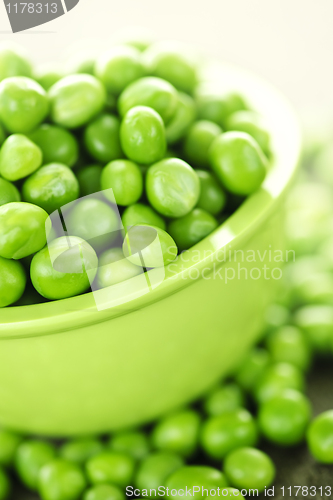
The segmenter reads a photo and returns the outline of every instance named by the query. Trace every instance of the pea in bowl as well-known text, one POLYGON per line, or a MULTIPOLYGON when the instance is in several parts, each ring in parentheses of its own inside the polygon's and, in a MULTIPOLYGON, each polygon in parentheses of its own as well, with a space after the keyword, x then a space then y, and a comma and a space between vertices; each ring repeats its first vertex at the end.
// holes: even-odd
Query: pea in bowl
POLYGON ((53 436, 64 436, 103 432, 148 422, 166 412, 193 400, 237 365, 245 352, 257 339, 266 306, 274 294, 281 275, 280 268, 284 260, 283 201, 297 167, 300 150, 300 140, 298 124, 290 107, 279 93, 262 80, 244 71, 230 66, 216 64, 207 69, 206 80, 240 91, 265 119, 271 132, 273 156, 272 166, 261 188, 253 194, 221 225, 210 235, 179 257, 165 269, 165 275, 156 287, 151 286, 147 293, 140 293, 141 288, 133 286, 133 280, 139 280, 140 276, 124 282, 122 287, 123 301, 111 291, 91 293, 54 302, 0 309, 0 423, 16 430, 53 436))

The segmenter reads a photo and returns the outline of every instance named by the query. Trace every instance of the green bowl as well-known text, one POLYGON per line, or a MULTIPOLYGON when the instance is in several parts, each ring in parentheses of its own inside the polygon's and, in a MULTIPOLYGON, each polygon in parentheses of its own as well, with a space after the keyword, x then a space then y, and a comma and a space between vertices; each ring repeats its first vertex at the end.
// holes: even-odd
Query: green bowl
POLYGON ((206 70, 206 79, 210 84, 238 89, 245 94, 253 107, 263 114, 272 133, 274 163, 262 188, 255 193, 225 222, 213 233, 168 267, 163 282, 154 286, 154 274, 147 290, 134 286, 132 280, 124 283, 121 290, 104 290, 101 295, 91 293, 65 300, 35 305, 8 308, 0 310, 0 423, 16 430, 53 436, 63 436, 104 432, 149 422, 164 413, 194 400, 219 379, 232 371, 246 350, 257 340, 263 321, 264 310, 276 292, 281 277, 283 260, 292 259, 292 253, 285 252, 283 222, 283 200, 297 168, 300 151, 300 136, 297 121, 285 99, 271 86, 255 76, 231 66, 214 64, 206 70), (128 302, 119 299, 121 292, 128 302))

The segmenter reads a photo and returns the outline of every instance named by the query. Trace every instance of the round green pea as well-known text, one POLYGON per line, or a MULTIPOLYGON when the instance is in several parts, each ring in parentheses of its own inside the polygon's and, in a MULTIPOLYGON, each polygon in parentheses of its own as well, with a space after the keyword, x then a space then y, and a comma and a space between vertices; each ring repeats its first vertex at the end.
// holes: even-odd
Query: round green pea
POLYGON ((20 202, 15 202, 0 206, 0 256, 7 259, 13 259, 18 260, 33 254, 41 249, 46 243, 47 234, 45 225, 48 215, 43 209, 33 204, 20 202))
POLYGON ((20 202, 21 200, 21 196, 19 191, 15 185, 8 181, 4 179, 0 178, 0 206, 4 205, 8 203, 16 202, 20 202))
POLYGON ((37 205, 45 210, 50 214, 56 210, 77 199, 79 195, 79 184, 73 172, 65 165, 55 163, 51 163, 42 167, 25 181, 22 188, 23 199, 27 202, 37 205))
POLYGON ((136 474, 135 481, 135 486, 141 490, 145 489, 149 490, 156 490, 156 495, 152 491, 152 497, 157 499, 158 495, 157 492, 159 487, 165 485, 167 478, 177 470, 184 466, 184 463, 182 458, 176 454, 169 452, 157 452, 149 455, 142 461, 136 474))
POLYGON ((143 272, 142 268, 134 264, 124 257, 123 251, 119 248, 112 248, 105 251, 100 257, 99 262, 99 266, 96 280, 98 288, 105 288, 120 283, 138 275, 143 272))
POLYGON ((236 409, 236 410, 224 413, 218 416, 208 419, 203 425, 201 436, 201 445, 205 452, 211 457, 217 459, 222 459, 233 450, 246 446, 255 446, 258 440, 258 431, 256 423, 252 415, 246 409, 236 409))
POLYGON ((87 290, 95 277, 98 265, 98 260, 94 249, 86 242, 80 238, 74 236, 68 237, 64 236, 54 240, 46 247, 36 254, 33 258, 31 264, 30 272, 32 284, 39 294, 48 299, 54 300, 66 298, 81 294, 87 290), (89 278, 87 272, 87 271, 89 271, 89 278))
POLYGON ((93 248, 98 252, 105 248, 110 247, 117 237, 120 224, 120 219, 116 211, 105 202, 94 198, 90 198, 77 201, 71 210, 66 216, 66 226, 67 230, 70 235, 77 236, 90 243, 93 248))
POLYGON ((42 499, 43 500, 79 500, 86 487, 86 479, 81 469, 76 464, 59 459, 58 460, 54 460, 42 467, 39 474, 38 491, 42 499))
POLYGON ((10 44, 6 42, 2 42, 0 46, 0 81, 10 77, 21 76, 28 77, 32 77, 32 66, 21 47, 15 44, 10 44))
POLYGON ((124 453, 130 456, 136 460, 142 460, 147 457, 150 451, 150 447, 149 442, 147 436, 143 432, 137 431, 122 431, 112 436, 109 442, 109 448, 113 451, 124 453))
POLYGON ((120 120, 114 115, 105 113, 98 117, 87 126, 84 133, 84 143, 87 150, 94 160, 104 163, 106 163, 122 157, 123 155, 120 144, 120 120))
POLYGON ((298 328, 291 326, 286 326, 274 331, 267 337, 266 344, 268 350, 271 356, 273 362, 285 362, 294 365, 301 370, 305 371, 309 368, 311 361, 311 350, 307 339, 303 333, 298 328))
POLYGON ((80 195, 83 197, 101 191, 101 184, 100 180, 103 169, 103 166, 93 164, 91 165, 85 166, 76 171, 76 176, 79 183, 80 191, 80 195))
POLYGON ((10 485, 9 479, 7 475, 4 470, 0 467, 0 500, 8 500, 11 488, 10 485))
POLYGON ((3 429, 0 429, 0 466, 7 467, 12 466, 14 463, 15 456, 17 449, 20 444, 22 440, 21 436, 11 431, 3 429))
POLYGON ((222 128, 215 123, 207 120, 199 120, 192 125, 188 131, 184 140, 183 149, 185 156, 191 165, 201 168, 208 168, 210 163, 209 152, 213 141, 222 134, 222 128))
POLYGON ((133 47, 124 45, 112 47, 111 49, 100 56, 96 63, 95 69, 95 73, 105 86, 108 91, 109 92, 117 96, 130 84, 136 80, 144 76, 145 70, 141 59, 141 55, 139 51, 133 47))
POLYGON ((167 124, 166 127, 166 139, 168 144, 172 145, 180 141, 184 137, 187 132, 189 128, 195 120, 196 116, 196 110, 195 103, 192 97, 182 92, 178 92, 178 102, 176 110, 173 116, 167 124))
POLYGON ((152 433, 152 443, 155 448, 161 451, 177 453, 182 456, 187 457, 191 456, 196 450, 198 444, 200 423, 201 419, 198 413, 192 410, 185 410, 166 417, 159 422, 155 427, 152 433))
POLYGON ((300 308, 296 312, 294 318, 295 323, 304 333, 314 351, 321 353, 326 353, 331 347, 333 340, 333 307, 329 305, 311 305, 300 308))
POLYGON ((269 456, 260 450, 248 447, 244 447, 234 451, 227 456, 224 463, 224 470, 228 480, 232 486, 240 489, 264 491, 266 487, 268 488, 273 483, 275 476, 275 467, 269 456))
POLYGON ((106 483, 110 483, 117 486, 124 487, 130 485, 133 477, 135 465, 135 461, 133 458, 126 454, 113 451, 109 451, 97 455, 89 460, 86 464, 86 471, 89 481, 94 485, 106 483))
POLYGON ((273 303, 266 309, 265 314, 265 326, 268 331, 287 325, 290 319, 290 312, 287 307, 280 304, 273 303))
POLYGON ((235 380, 244 390, 248 391, 253 391, 262 375, 263 375, 270 364, 271 361, 269 353, 264 349, 256 347, 249 352, 242 361, 242 362, 235 376, 235 380))
POLYGON ((123 244, 123 253, 128 260, 135 265, 142 267, 142 260, 146 268, 156 268, 166 266, 176 258, 178 251, 177 246, 172 237, 165 231, 155 226, 141 223, 130 228, 125 237, 123 244))
POLYGON ((34 172, 42 165, 43 157, 41 149, 25 136, 20 134, 13 134, 6 139, 0 150, 0 174, 6 179, 10 181, 16 181, 25 177, 26 177, 34 172))
POLYGON ((125 500, 125 496, 121 489, 115 486, 107 484, 100 484, 88 490, 83 496, 83 500, 125 500))
POLYGON ((305 386, 304 376, 299 368, 289 363, 284 363, 280 362, 268 367, 259 380, 255 389, 255 395, 258 402, 262 403, 269 400, 277 395, 284 389, 294 389, 303 393, 305 386))
POLYGON ((55 163, 61 163, 71 168, 76 164, 79 154, 79 149, 78 142, 74 135, 65 129, 54 125, 47 124, 43 124, 29 135, 29 137, 42 151, 44 164, 55 163))
POLYGON ((185 216, 171 222, 168 227, 168 231, 175 241, 180 251, 186 250, 194 245, 213 232, 218 227, 218 223, 214 216, 200 208, 197 208, 185 216))
POLYGON ((115 160, 107 164, 101 175, 101 187, 103 191, 109 189, 113 189, 113 195, 110 199, 108 192, 104 192, 105 197, 111 200, 115 199, 117 205, 127 206, 137 202, 141 198, 143 190, 143 179, 142 174, 138 166, 134 162, 127 160, 115 160))
POLYGON ((129 110, 124 117, 121 124, 120 133, 120 139, 122 148, 128 158, 133 161, 143 164, 151 164, 163 158, 166 150, 166 141, 164 124, 162 119, 158 113, 151 108, 144 106, 137 106, 129 110))
POLYGON ((333 464, 333 410, 329 410, 320 414, 311 423, 307 432, 307 441, 309 449, 312 455, 318 462, 326 464, 333 464))
POLYGON ((153 208, 166 217, 176 218, 184 216, 191 212, 199 200, 200 192, 200 181, 195 171, 185 162, 177 158, 167 158, 151 166, 147 172, 146 181, 146 190, 148 199, 153 208))
POLYGON ((196 93, 196 101, 198 112, 198 116, 200 120, 207 120, 215 123, 224 128, 228 117, 235 112, 246 109, 246 105, 243 99, 239 94, 231 93, 223 95, 200 87, 196 93))
POLYGON ((226 204, 226 195, 221 187, 218 183, 213 175, 209 172, 202 170, 195 170, 198 176, 200 181, 200 196, 197 205, 197 207, 204 210, 208 212, 212 215, 217 215, 222 211, 226 204))
POLYGON ((204 407, 205 411, 208 415, 213 417, 221 415, 228 412, 237 410, 245 405, 245 401, 244 396, 242 390, 237 384, 233 383, 229 383, 212 391, 205 399, 204 402, 204 407))
POLYGON ((20 300, 25 290, 27 280, 24 268, 20 262, 17 262, 0 257, 0 308, 8 306, 15 303, 20 300))
POLYGON ((73 74, 65 77, 52 86, 49 92, 49 96, 51 104, 51 117, 54 123, 69 129, 74 129, 82 126, 86 124, 99 113, 101 112, 106 103, 106 92, 101 82, 91 75, 85 74, 73 74))
POLYGON ((163 230, 167 229, 166 228, 166 224, 163 218, 152 209, 149 205, 145 205, 140 203, 136 203, 126 208, 122 216, 122 221, 125 231, 129 228, 133 226, 141 223, 151 225, 158 227, 163 230))
POLYGON ((83 465, 91 458, 103 452, 104 447, 101 441, 96 438, 92 438, 86 437, 84 438, 79 438, 73 439, 69 441, 62 445, 59 451, 60 457, 65 460, 74 463, 78 465, 83 465))
POLYGON ((258 189, 265 178, 268 165, 267 159, 262 152, 260 148, 253 138, 247 134, 242 132, 228 132, 215 139, 210 149, 210 161, 213 170, 223 185, 231 192, 237 195, 249 195, 258 189))
POLYGON ((165 123, 168 123, 175 113, 178 105, 178 97, 176 89, 168 82, 159 78, 153 77, 144 77, 134 82, 125 89, 119 97, 118 104, 119 114, 123 117, 132 108, 138 106, 146 106, 155 110, 161 117, 165 123))
POLYGON ((229 116, 226 122, 226 126, 227 130, 232 131, 237 131, 244 132, 250 135, 258 144, 262 150, 266 155, 270 153, 270 134, 262 123, 263 121, 260 115, 252 111, 239 111, 229 116))
POLYGON ((38 126, 46 117, 49 111, 49 102, 45 90, 36 82, 30 78, 22 77, 13 77, 3 80, 0 84, 0 111, 1 121, 9 132, 14 133, 28 133, 38 126))
POLYGON ((282 391, 277 395, 262 404, 259 409, 258 420, 260 429, 263 435, 270 441, 278 445, 289 446, 295 445, 303 441, 305 437, 305 433, 311 418, 311 407, 307 398, 301 393, 291 389, 287 389, 282 391))
POLYGON ((221 493, 222 489, 228 486, 226 478, 224 474, 218 470, 214 468, 206 466, 196 466, 192 465, 182 467, 175 471, 167 480, 165 486, 170 489, 168 491, 176 490, 176 494, 172 495, 173 498, 177 500, 181 500, 185 494, 178 490, 192 490, 192 498, 196 499, 203 498, 203 490, 206 489, 210 495, 218 497, 221 493))
POLYGON ((63 74, 60 69, 59 69, 54 65, 48 65, 38 69, 35 77, 36 81, 43 87, 46 92, 56 83, 63 78, 63 74))
POLYGON ((20 444, 16 452, 15 461, 15 467, 21 482, 28 488, 32 490, 37 490, 39 474, 43 466, 54 460, 56 453, 54 446, 45 441, 35 440, 29 440, 20 444))

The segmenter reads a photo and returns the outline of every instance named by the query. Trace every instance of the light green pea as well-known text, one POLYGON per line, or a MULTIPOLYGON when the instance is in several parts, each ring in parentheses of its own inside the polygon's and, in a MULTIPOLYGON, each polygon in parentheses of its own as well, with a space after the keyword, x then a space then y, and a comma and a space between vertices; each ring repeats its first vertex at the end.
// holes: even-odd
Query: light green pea
POLYGON ((275 468, 274 464, 268 455, 261 451, 253 448, 245 447, 236 450, 229 454, 226 459, 224 465, 224 469, 228 480, 232 486, 240 489, 264 491, 267 488, 273 483, 275 476, 275 468))
POLYGON ((19 191, 15 185, 8 181, 4 179, 0 178, 0 206, 4 205, 8 203, 16 202, 20 202, 21 200, 21 196, 19 191))
POLYGON ((182 492, 179 490, 193 490, 195 486, 196 488, 191 497, 196 500, 203 498, 202 493, 202 489, 208 489, 209 493, 212 489, 216 493, 211 495, 218 497, 218 493, 219 491, 221 496, 221 490, 228 486, 227 480, 224 474, 215 468, 207 466, 201 466, 192 465, 188 466, 185 466, 178 469, 168 478, 165 485, 169 490, 169 492, 176 489, 176 495, 172 495, 175 500, 182 500, 183 496, 182 492))
POLYGON ((294 318, 295 323, 304 333, 314 351, 322 354, 330 351, 333 340, 333 307, 328 305, 310 305, 301 308, 296 311, 294 318))
POLYGON ((242 407, 245 403, 245 399, 243 393, 241 389, 237 384, 233 383, 229 383, 225 385, 217 388, 207 395, 204 401, 204 408, 206 413, 210 416, 216 416, 221 415, 224 413, 236 410, 242 407))
POLYGON ((238 131, 247 133, 254 138, 262 150, 268 156, 270 152, 270 135, 263 122, 262 117, 258 114, 252 111, 239 111, 232 114, 227 118, 226 125, 227 130, 232 131, 238 131))
MULTIPOLYGON (((6 259, 0 256, 0 308, 8 306, 17 302, 23 295, 27 281, 25 271, 21 263, 6 259)), ((0 453, 0 464, 1 462, 1 451, 0 453)), ((0 439, 0 445, 1 443, 1 437, 0 439)))
POLYGON ((22 76, 25 77, 32 77, 32 66, 30 62, 27 58, 20 46, 6 42, 2 42, 0 45, 0 81, 10 77, 22 76))
POLYGON ((107 484, 100 484, 86 491, 83 497, 83 500, 125 500, 125 496, 122 490, 115 486, 107 484))
POLYGON ((15 467, 20 479, 27 488, 35 491, 38 487, 38 483, 39 473, 43 466, 51 462, 55 458, 56 452, 54 447, 52 444, 45 441, 35 440, 28 440, 30 441, 25 441, 18 447, 15 458, 15 467))
POLYGON ((291 326, 286 326, 274 331, 267 337, 266 344, 268 350, 271 356, 273 362, 286 362, 291 364, 305 372, 309 367, 311 362, 311 352, 310 345, 305 335, 298 328, 291 326))
POLYGON ((163 218, 152 209, 149 205, 145 205, 140 203, 136 203, 126 208, 122 216, 122 220, 125 231, 132 226, 143 223, 151 225, 156 226, 164 230, 166 229, 166 224, 163 218))
POLYGON ((130 485, 133 477, 135 466, 135 462, 133 458, 126 454, 113 451, 104 452, 90 459, 86 464, 86 472, 90 482, 95 485, 107 483, 122 487, 130 485))
POLYGON ((91 458, 99 454, 104 450, 104 446, 99 439, 95 438, 83 437, 85 438, 79 438, 73 439, 69 441, 62 445, 59 451, 60 457, 65 460, 74 463, 78 465, 83 465, 91 458))
POLYGON ((305 388, 304 374, 295 366, 289 363, 284 363, 280 362, 268 367, 259 380, 255 389, 255 395, 258 402, 261 403, 265 402, 279 394, 283 389, 294 389, 298 391, 303 392, 305 388))
POLYGON ((6 179, 10 181, 16 181, 25 177, 26 177, 36 171, 42 164, 43 157, 41 149, 25 136, 20 134, 13 134, 6 139, 0 150, 0 174, 6 179))
POLYGON ((108 189, 112 189, 113 193, 112 197, 110 201, 113 201, 113 195, 117 204, 123 206, 127 206, 137 202, 141 197, 143 190, 143 180, 141 172, 138 166, 134 162, 127 160, 116 160, 111 162, 103 169, 101 177, 101 187, 106 197, 109 198, 108 189))
POLYGON ((86 480, 83 471, 75 464, 58 459, 51 462, 42 467, 39 474, 39 484, 38 491, 42 499, 43 500, 79 500, 86 487, 86 480))
POLYGON ((196 110, 195 103, 192 97, 188 95, 183 92, 178 92, 178 102, 176 110, 173 116, 166 126, 166 137, 168 145, 172 145, 179 142, 184 137, 187 132, 189 128, 195 120, 196 116, 196 110))
POLYGON ((142 268, 134 264, 124 257, 123 251, 119 248, 110 248, 101 255, 99 261, 99 266, 96 280, 98 288, 105 288, 120 283, 138 275, 143 272, 142 268))
POLYGON ((156 494, 152 491, 152 498, 158 498, 158 488, 165 485, 167 478, 177 470, 184 466, 184 463, 182 458, 176 454, 169 452, 155 452, 157 453, 152 453, 144 459, 140 465, 135 478, 135 486, 141 490, 144 489, 151 490, 156 490, 156 494))
POLYGON ((109 448, 114 451, 125 453, 129 455, 136 460, 142 460, 148 456, 150 451, 150 447, 147 435, 145 433, 138 431, 122 431, 110 437, 109 443, 109 448))

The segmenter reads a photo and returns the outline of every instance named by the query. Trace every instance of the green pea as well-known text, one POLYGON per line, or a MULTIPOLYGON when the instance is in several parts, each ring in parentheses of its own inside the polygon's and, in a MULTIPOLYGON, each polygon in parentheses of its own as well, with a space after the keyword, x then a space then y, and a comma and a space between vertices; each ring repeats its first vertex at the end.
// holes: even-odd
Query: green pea
POLYGON ((63 72, 54 65, 48 65, 38 69, 35 78, 38 83, 43 87, 46 92, 56 83, 64 77, 63 72))
POLYGON ((196 58, 187 47, 179 43, 173 42, 157 42, 149 46, 144 53, 144 59, 149 73, 153 75, 168 81, 179 90, 188 93, 192 93, 197 83, 197 62, 196 58))
POLYGON ((262 150, 266 155, 270 153, 270 135, 263 123, 262 117, 256 113, 252 111, 239 111, 229 116, 226 122, 226 126, 227 130, 232 131, 237 131, 244 132, 250 135, 258 144, 262 150))
POLYGON ((4 179, 0 178, 0 206, 4 205, 8 203, 16 202, 20 202, 21 201, 21 197, 20 193, 14 184, 4 179))
POLYGON ((17 450, 15 460, 15 466, 21 482, 28 488, 32 490, 37 490, 39 474, 43 466, 54 460, 56 453, 54 447, 48 442, 37 440, 29 440, 20 444, 17 450))
POLYGON ((158 113, 151 108, 143 106, 138 106, 129 110, 126 114, 121 124, 120 133, 121 146, 126 155, 129 159, 142 164, 151 164, 163 158, 166 150, 166 142, 164 125, 162 119, 158 113))
POLYGON ((27 282, 25 271, 21 263, 10 260, 5 259, 2 257, 0 257, 0 308, 13 304, 19 300, 22 296, 24 292, 26 285, 26 280, 27 282))
POLYGON ((67 461, 72 462, 78 465, 83 465, 91 458, 103 452, 104 447, 100 440, 96 438, 84 437, 86 438, 79 438, 73 439, 69 441, 62 445, 59 451, 61 458, 67 461))
POLYGON ((134 27, 130 26, 130 27, 120 30, 115 37, 115 41, 124 45, 129 45, 135 48, 141 52, 148 48, 151 43, 152 43, 153 37, 150 31, 144 28, 140 27, 134 27))
POLYGON ((196 110, 195 103, 192 97, 182 92, 178 92, 178 102, 176 110, 173 116, 167 124, 166 129, 166 139, 168 144, 172 145, 180 141, 184 137, 187 132, 189 128, 195 120, 196 116, 196 110))
POLYGON ((23 199, 27 202, 35 204, 47 211, 50 214, 61 207, 77 199, 79 195, 79 184, 73 172, 65 165, 54 163, 42 167, 25 181, 22 188, 23 199))
MULTIPOLYGON (((127 206, 137 202, 141 197, 143 190, 143 180, 141 172, 137 165, 131 161, 127 160, 116 160, 111 162, 103 169, 101 177, 101 187, 103 191, 111 188, 114 194, 109 201, 113 201, 113 196, 117 204, 123 206, 127 206)), ((104 194, 106 198, 110 198, 109 194, 106 191, 104 194)))
POLYGON ((196 101, 198 112, 198 116, 200 120, 207 120, 215 123, 223 128, 224 128, 228 117, 234 112, 246 109, 246 105, 243 99, 240 95, 232 93, 228 94, 221 94, 199 87, 196 93, 196 101))
POLYGON ((76 171, 76 176, 79 183, 80 193, 82 197, 101 191, 101 185, 100 180, 103 169, 103 167, 94 163, 93 165, 88 165, 83 167, 76 171))
POLYGON ((13 77, 3 80, 0 84, 0 111, 1 121, 9 132, 14 133, 28 133, 38 126, 47 116, 49 109, 49 102, 45 90, 36 82, 30 78, 22 77, 13 77))
POLYGON ((96 62, 95 71, 96 76, 102 81, 108 91, 109 92, 117 96, 130 84, 136 80, 144 76, 145 72, 142 62, 140 52, 133 47, 124 45, 122 46, 116 46, 101 55, 96 62))
POLYGON ((114 242, 118 235, 118 231, 120 224, 120 219, 116 211, 105 202, 98 199, 89 198, 78 201, 67 215, 65 220, 67 232, 71 235, 77 236, 90 243, 94 249, 98 252, 105 248, 109 247, 114 242))
POLYGON ((5 131, 3 127, 0 122, 0 145, 1 147, 3 143, 4 143, 6 139, 6 135, 5 131))
POLYGON ((47 213, 39 207, 29 203, 17 202, 0 206, 0 256, 9 259, 21 259, 38 251, 46 244, 46 231, 45 224, 48 217, 47 213))
POLYGON ((255 446, 258 440, 258 432, 256 423, 252 415, 246 409, 237 409, 209 419, 203 425, 201 436, 201 444, 205 452, 211 457, 217 459, 222 459, 233 450, 245 446, 255 446))
POLYGON ((120 283, 138 275, 143 272, 142 268, 134 264, 124 257, 123 251, 119 248, 112 248, 105 251, 100 257, 99 262, 99 266, 96 279, 98 288, 105 288, 120 283))
POLYGON ((197 205, 197 207, 204 210, 208 212, 212 215, 217 215, 222 211, 226 204, 226 196, 223 190, 216 180, 214 176, 209 172, 202 170, 195 170, 198 176, 200 181, 200 196, 197 205))
POLYGON ((146 190, 148 199, 153 208, 166 217, 178 218, 186 215, 193 210, 198 201, 200 194, 200 181, 194 170, 185 162, 177 158, 167 158, 151 166, 147 172, 146 181, 146 190))
POLYGON ((86 471, 90 482, 95 485, 99 484, 108 483, 122 487, 124 487, 131 484, 134 472, 135 462, 133 458, 123 453, 109 451, 97 455, 89 460, 86 464, 86 471))
POLYGON ((193 455, 197 448, 199 436, 200 418, 199 414, 192 410, 184 410, 166 417, 159 422, 155 427, 152 434, 152 444, 157 449, 166 452, 173 452, 185 457, 193 455))
POLYGON ((244 406, 245 402, 244 396, 242 390, 237 384, 233 383, 229 383, 225 385, 216 389, 207 395, 204 402, 204 407, 205 411, 208 415, 213 417, 221 415, 228 412, 237 410, 244 406))
POLYGON ((333 464, 333 410, 329 410, 317 416, 311 423, 307 432, 307 441, 309 449, 312 455, 318 462, 326 464, 333 464))
POLYGON ((192 498, 197 499, 202 498, 207 491, 207 496, 212 491, 212 496, 219 496, 222 489, 228 486, 227 481, 224 474, 218 470, 207 466, 195 466, 184 466, 175 471, 166 481, 166 488, 169 488, 169 491, 176 490, 176 494, 171 496, 177 500, 181 500, 184 494, 178 490, 192 490, 192 498))
POLYGON ((290 320, 290 312, 287 307, 280 304, 276 304, 273 303, 266 309, 265 314, 265 325, 268 330, 270 330, 281 327, 287 325, 290 320))
POLYGON ((119 114, 123 117, 131 108, 138 106, 146 106, 155 110, 161 117, 165 123, 169 122, 176 112, 178 101, 178 97, 176 89, 168 82, 159 78, 153 77, 144 77, 130 84, 122 93, 119 98, 118 103, 119 114))
POLYGON ((83 496, 83 500, 125 500, 125 496, 121 489, 115 486, 106 484, 100 484, 88 490, 83 496))
POLYGON ((36 171, 42 164, 43 157, 41 149, 25 136, 20 134, 15 134, 8 137, 1 148, 0 153, 0 174, 6 179, 10 181, 16 181, 25 177, 26 177, 36 171))
POLYGON ((122 220, 125 230, 130 227, 141 223, 156 226, 163 230, 167 229, 166 228, 166 224, 163 218, 154 211, 150 206, 139 203, 136 203, 126 208, 122 216, 122 220))
POLYGON ((298 444, 304 440, 305 433, 311 418, 311 407, 307 398, 300 392, 291 389, 287 389, 282 391, 277 395, 262 404, 259 409, 258 421, 261 432, 267 439, 276 444, 286 446, 290 446, 298 444))
POLYGON ((234 451, 227 456, 224 463, 224 469, 228 480, 232 486, 240 489, 264 491, 266 487, 268 488, 273 483, 275 476, 275 467, 269 456, 263 452, 254 448, 244 447, 234 451))
POLYGON ((268 367, 259 380, 255 389, 255 395, 258 402, 261 403, 265 402, 279 394, 283 389, 294 389, 303 393, 305 386, 304 375, 297 367, 291 364, 281 362, 268 367))
POLYGON ((89 124, 86 128, 84 134, 84 143, 87 150, 92 157, 94 159, 103 163, 109 162, 123 156, 120 144, 119 131, 120 133, 120 121, 116 116, 109 114, 102 114, 89 124))
POLYGON ((333 307, 328 305, 313 305, 303 307, 297 311, 296 311, 294 319, 296 325, 303 331, 312 347, 316 352, 325 353, 330 347, 333 340, 333 307))
POLYGON ((86 479, 81 469, 73 463, 58 459, 53 461, 41 468, 39 475, 39 484, 38 491, 42 499, 43 500, 79 500, 86 487, 86 479))
POLYGON ((208 168, 210 163, 209 152, 211 146, 215 139, 222 134, 222 128, 215 123, 207 120, 201 120, 194 123, 190 128, 184 140, 183 148, 185 156, 191 165, 202 168, 208 168))
POLYGON ((175 260, 178 252, 177 245, 169 234, 158 227, 151 225, 141 223, 130 228, 125 237, 123 244, 123 252, 126 258, 132 263, 141 267, 143 262, 145 267, 152 268, 162 267, 175 260))
POLYGON ((79 149, 78 142, 74 135, 65 129, 54 125, 44 124, 37 129, 28 136, 33 142, 39 146, 43 153, 44 164, 55 163, 61 163, 71 168, 76 164, 79 154, 79 149))
POLYGON ((89 244, 80 238, 72 236, 68 237, 64 236, 54 240, 46 247, 36 254, 32 260, 30 272, 32 284, 39 294, 48 299, 54 300, 66 298, 74 296, 84 292, 88 289, 96 274, 98 265, 98 260, 95 252, 89 244), (87 272, 87 271, 89 271, 89 278, 87 272))
POLYGON ((150 447, 147 436, 143 432, 135 431, 124 431, 116 434, 111 437, 109 444, 110 449, 117 452, 124 453, 130 456, 136 460, 141 460, 148 456, 150 451, 150 447))
POLYGON ((265 372, 269 365, 271 360, 268 352, 264 349, 256 347, 249 352, 242 361, 240 366, 235 376, 235 380, 242 388, 248 392, 254 390, 259 380, 265 372))
POLYGON ((180 251, 186 250, 199 242, 214 231, 218 226, 217 220, 210 214, 204 210, 197 208, 185 216, 171 222, 168 227, 168 231, 175 241, 180 251))
POLYGON ((30 62, 22 50, 21 47, 13 44, 10 44, 6 42, 2 42, 0 46, 0 81, 10 77, 22 76, 27 77, 32 77, 32 66, 30 62))
POLYGON ((74 129, 84 125, 101 112, 105 105, 106 101, 106 93, 104 87, 95 77, 85 74, 73 74, 65 77, 52 86, 49 92, 49 96, 51 104, 51 117, 53 122, 66 128, 74 129))
POLYGON ((140 465, 135 478, 135 486, 141 490, 146 489, 150 492, 150 490, 156 490, 156 495, 153 491, 151 495, 154 498, 158 498, 158 488, 165 485, 167 478, 177 470, 183 467, 184 463, 182 458, 176 454, 169 452, 157 452, 151 454, 144 459, 140 465))
POLYGON ((304 372, 309 368, 311 361, 311 350, 308 342, 305 336, 298 328, 291 326, 285 326, 272 332, 268 337, 266 341, 266 345, 273 362, 284 362, 292 364, 304 372))
POLYGON ((212 168, 215 173, 224 186, 231 192, 238 195, 249 195, 259 188, 265 178, 268 165, 267 160, 258 145, 251 136, 242 132, 228 132, 219 136, 213 143, 210 150, 210 159, 212 168))
POLYGON ((7 467, 12 466, 14 463, 15 455, 18 447, 22 440, 22 437, 15 433, 11 431, 3 429, 0 429, 0 466, 7 467))
POLYGON ((0 467, 0 500, 8 500, 11 488, 10 485, 9 479, 7 475, 4 470, 0 467))

